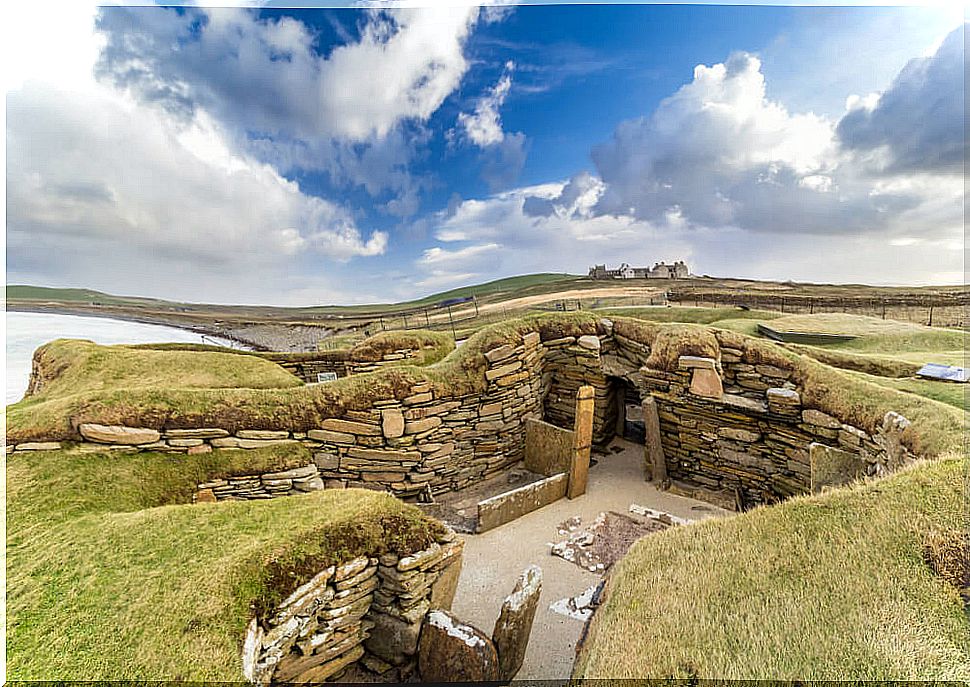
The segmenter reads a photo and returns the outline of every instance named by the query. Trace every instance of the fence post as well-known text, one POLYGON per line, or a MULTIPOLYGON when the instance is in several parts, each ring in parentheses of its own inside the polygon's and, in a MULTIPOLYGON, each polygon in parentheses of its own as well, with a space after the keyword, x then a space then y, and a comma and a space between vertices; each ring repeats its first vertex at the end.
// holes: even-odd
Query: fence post
POLYGON ((932 326, 933 324, 933 305, 931 304, 929 308, 928 326, 932 326))

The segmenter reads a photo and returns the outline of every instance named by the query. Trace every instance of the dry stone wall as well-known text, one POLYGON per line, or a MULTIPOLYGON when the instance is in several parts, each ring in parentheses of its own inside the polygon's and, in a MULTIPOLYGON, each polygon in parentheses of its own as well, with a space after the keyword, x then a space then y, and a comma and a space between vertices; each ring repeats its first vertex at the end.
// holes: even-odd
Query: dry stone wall
POLYGON ((769 503, 846 481, 846 470, 854 477, 882 475, 913 459, 898 438, 909 422, 895 413, 889 413, 873 435, 821 411, 803 407, 800 393, 792 379, 792 370, 746 360, 742 350, 721 347, 719 359, 681 355, 675 370, 661 370, 648 367, 649 347, 617 336, 612 351, 621 361, 612 366, 636 385, 643 397, 652 396, 657 406, 667 476, 676 491, 738 509, 769 503), (821 451, 822 446, 841 451, 837 461, 831 452, 821 451), (820 459, 827 459, 826 476, 822 477, 820 459), (816 457, 813 480, 813 452, 816 457))
POLYGON ((378 360, 356 359, 351 351, 323 351, 313 356, 302 355, 297 359, 281 356, 277 358, 267 356, 279 365, 307 383, 317 383, 319 373, 332 373, 341 378, 352 375, 375 371, 390 365, 415 364, 420 361, 423 352, 432 350, 434 346, 428 345, 421 348, 401 348, 383 352, 378 360))
POLYGON ((282 602, 271 617, 253 618, 247 629, 242 658, 244 676, 258 685, 273 682, 320 682, 338 679, 348 667, 359 661, 370 670, 395 679, 408 676, 416 661, 418 639, 425 617, 431 608, 450 608, 460 574, 463 542, 448 530, 427 549, 404 557, 394 553, 359 557, 325 569, 297 589, 282 602))
MULTIPOLYGON (((541 339, 538 331, 514 336, 484 352, 483 389, 464 393, 431 381, 420 381, 364 408, 319 421, 319 426, 299 431, 246 429, 231 432, 220 428, 157 429, 83 424, 79 428, 85 450, 145 450, 192 453, 223 449, 247 449, 298 441, 312 450, 313 464, 298 474, 246 475, 200 485, 197 500, 232 498, 264 498, 320 488, 360 487, 387 490, 404 497, 458 490, 495 475, 524 459, 528 421, 543 419, 561 427, 573 427, 577 392, 582 385, 593 388, 593 441, 599 443, 614 436, 621 400, 628 403, 627 388, 655 399, 665 471, 674 488, 738 508, 770 502, 857 476, 880 475, 913 458, 899 440, 907 420, 890 412, 876 432, 869 433, 814 408, 804 406, 791 369, 763 364, 739 349, 718 346, 714 357, 683 355, 661 365, 651 359, 651 346, 630 327, 618 331, 605 319, 596 328, 601 334, 541 339), (813 478, 812 446, 818 459, 828 465, 813 478), (858 457, 856 464, 845 456, 821 450, 822 446, 858 457)), ((34 441, 7 449, 42 450, 56 447, 52 442, 34 441)))

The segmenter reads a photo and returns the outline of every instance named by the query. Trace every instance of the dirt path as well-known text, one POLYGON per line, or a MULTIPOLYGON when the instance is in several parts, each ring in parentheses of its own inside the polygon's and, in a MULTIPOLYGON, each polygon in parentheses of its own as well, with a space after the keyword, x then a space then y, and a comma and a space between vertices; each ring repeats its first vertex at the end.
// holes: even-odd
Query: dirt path
POLYGON ((603 457, 590 469, 587 494, 572 501, 564 499, 482 535, 463 535, 466 542, 463 570, 452 610, 461 618, 490 634, 505 595, 510 593, 518 575, 530 564, 537 564, 543 569, 543 589, 524 664, 516 680, 569 678, 574 658, 575 646, 583 627, 583 621, 554 611, 549 606, 564 599, 578 596, 603 578, 550 553, 551 544, 562 539, 558 525, 577 515, 585 523, 594 521, 601 512, 626 512, 633 503, 691 520, 728 514, 709 504, 658 491, 642 478, 642 446, 616 439, 613 445, 624 447, 621 453, 603 457))

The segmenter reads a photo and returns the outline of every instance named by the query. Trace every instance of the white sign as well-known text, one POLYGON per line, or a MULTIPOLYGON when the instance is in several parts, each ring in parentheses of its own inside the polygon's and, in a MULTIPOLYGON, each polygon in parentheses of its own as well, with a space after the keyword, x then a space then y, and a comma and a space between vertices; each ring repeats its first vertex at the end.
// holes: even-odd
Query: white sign
POLYGON ((321 372, 317 374, 317 382, 319 383, 326 382, 335 381, 339 378, 335 372, 321 372))

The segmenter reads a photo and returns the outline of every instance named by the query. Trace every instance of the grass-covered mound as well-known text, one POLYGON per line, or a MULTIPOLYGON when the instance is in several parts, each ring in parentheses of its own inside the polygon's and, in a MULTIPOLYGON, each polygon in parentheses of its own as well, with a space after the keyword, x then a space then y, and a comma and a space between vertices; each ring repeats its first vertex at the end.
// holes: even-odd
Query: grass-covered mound
POLYGON ((808 315, 792 315, 771 320, 770 327, 779 331, 805 331, 832 334, 843 334, 857 336, 855 340, 832 344, 841 350, 890 354, 896 352, 941 351, 953 351, 965 348, 966 336, 963 331, 924 326, 911 323, 850 314, 827 313, 808 315))
POLYGON ((604 605, 597 610, 574 673, 583 678, 679 678, 839 680, 961 680, 970 675, 970 618, 956 588, 932 572, 923 559, 927 537, 934 531, 966 530, 966 460, 955 457, 918 465, 885 479, 812 497, 802 497, 726 519, 677 528, 639 540, 612 573, 604 605))
POLYGON ((173 386, 187 388, 290 388, 302 385, 300 381, 281 367, 258 357, 230 355, 219 350, 211 351, 154 350, 135 346, 117 345, 105 346, 84 340, 58 339, 38 348, 34 354, 30 396, 37 399, 63 398, 74 394, 121 389, 148 389, 173 386))
MULTIPOLYGON (((95 385, 94 390, 61 396, 53 393, 7 406, 7 440, 13 443, 38 439, 77 440, 77 426, 86 422, 160 428, 222 427, 230 431, 246 428, 304 430, 318 427, 323 419, 341 416, 348 410, 368 410, 376 399, 408 397, 414 384, 432 381, 440 395, 471 393, 485 389, 483 352, 505 342, 518 343, 525 332, 538 331, 546 338, 596 333, 598 317, 587 312, 528 317, 501 323, 482 330, 442 360, 430 366, 402 365, 340 379, 324 385, 305 386, 297 382, 288 388, 187 388, 178 384, 178 370, 170 370, 168 385, 163 381, 148 388, 141 386, 98 388, 96 382, 104 374, 98 369, 87 369, 84 373, 95 385)), ((137 353, 194 356, 224 355, 203 351, 127 347, 137 353)), ((254 356, 226 354, 229 362, 259 358, 254 356)))
MULTIPOLYGON (((485 327, 441 361, 429 366, 400 365, 315 386, 296 385, 291 388, 183 388, 173 385, 115 387, 61 396, 50 394, 43 403, 33 398, 7 407, 7 438, 13 442, 48 439, 70 440, 78 438, 76 427, 85 422, 159 428, 221 427, 232 432, 246 428, 304 431, 320 426, 323 419, 342 416, 349 410, 368 410, 376 400, 407 397, 416 383, 432 382, 439 397, 480 392, 485 388, 486 361, 482 353, 504 343, 517 344, 525 333, 538 332, 543 340, 604 332, 599 315, 587 312, 527 316, 485 327)), ((900 412, 914 423, 903 438, 910 449, 922 456, 939 456, 949 434, 961 431, 963 420, 954 408, 879 385, 822 364, 776 344, 730 331, 691 324, 666 324, 614 316, 614 334, 651 346, 650 366, 673 370, 680 355, 717 356, 720 347, 743 350, 746 361, 780 366, 793 371, 792 377, 802 390, 803 405, 831 413, 846 422, 873 432, 889 409, 900 412)), ((95 380, 103 374, 96 367, 84 373, 95 380)))
POLYGON ((224 681, 241 681, 240 649, 245 626, 254 609, 270 608, 325 566, 363 554, 373 555, 388 550, 411 553, 428 546, 441 526, 392 496, 363 490, 335 490, 270 500, 186 505, 197 481, 235 474, 250 474, 308 463, 308 454, 298 447, 219 452, 194 456, 113 452, 100 455, 65 451, 8 455, 7 489, 7 677, 14 680, 78 679, 224 681))

